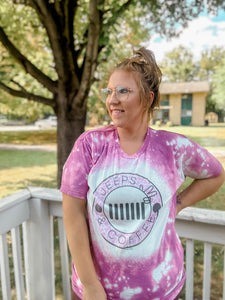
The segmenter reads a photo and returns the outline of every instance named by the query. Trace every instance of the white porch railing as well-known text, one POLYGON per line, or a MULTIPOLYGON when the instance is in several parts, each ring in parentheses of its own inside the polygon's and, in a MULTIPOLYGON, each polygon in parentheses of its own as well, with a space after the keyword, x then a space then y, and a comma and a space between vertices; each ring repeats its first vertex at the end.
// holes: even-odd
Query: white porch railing
MULTIPOLYGON (((7 300, 15 299, 20 300, 50 300, 59 299, 70 300, 70 260, 63 223, 62 201, 60 192, 58 190, 43 188, 31 188, 0 200, 0 254, 1 286, 0 299, 7 300), (56 295, 55 280, 55 265, 54 232, 58 232, 62 279, 63 295, 56 295), (55 228, 56 221, 53 220, 57 220, 58 228, 55 228), (15 281, 15 291, 12 287, 15 281)), ((185 294, 185 299, 190 300, 194 299, 194 241, 196 240, 204 242, 204 267, 202 297, 203 300, 209 300, 211 287, 211 269, 212 249, 216 243, 223 246, 223 251, 220 252, 225 267, 225 256, 224 252, 225 242, 225 212, 194 208, 187 208, 178 215, 176 222, 176 226, 178 234, 186 239, 186 268, 187 276, 185 294)), ((225 300, 225 272, 223 269, 223 286, 220 293, 224 297, 219 299, 225 300)))

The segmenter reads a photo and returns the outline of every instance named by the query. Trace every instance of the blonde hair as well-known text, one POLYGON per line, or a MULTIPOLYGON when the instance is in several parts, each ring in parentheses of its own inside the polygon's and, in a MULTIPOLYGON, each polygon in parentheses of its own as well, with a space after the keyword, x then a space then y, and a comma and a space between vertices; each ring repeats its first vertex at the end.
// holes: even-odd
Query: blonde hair
POLYGON ((141 103, 144 107, 148 114, 149 119, 152 112, 155 107, 159 106, 160 98, 159 86, 161 82, 162 73, 156 62, 155 57, 153 52, 143 47, 138 50, 134 52, 133 56, 125 59, 121 62, 112 70, 111 74, 117 70, 123 70, 129 72, 133 72, 137 83, 140 89, 140 97, 141 103), (150 92, 154 92, 154 97, 153 101, 151 101, 150 92))

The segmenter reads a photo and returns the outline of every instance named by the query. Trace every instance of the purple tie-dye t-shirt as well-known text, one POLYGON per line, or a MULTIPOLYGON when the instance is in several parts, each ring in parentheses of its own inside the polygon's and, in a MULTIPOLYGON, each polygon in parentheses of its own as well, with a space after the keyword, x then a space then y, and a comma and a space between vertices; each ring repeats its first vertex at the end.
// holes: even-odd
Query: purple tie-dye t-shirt
MULTIPOLYGON (((176 192, 186 177, 199 178, 216 177, 222 170, 222 166, 211 154, 197 144, 183 136, 173 133, 148 129, 144 143, 139 151, 133 155, 125 154, 120 147, 117 130, 114 125, 86 132, 79 137, 64 167, 61 189, 63 193, 82 199, 87 199, 88 220, 91 236, 91 248, 96 271, 107 294, 107 300, 126 299, 138 300, 151 299, 173 300, 180 292, 184 283, 185 275, 183 264, 183 249, 174 227, 176 212, 176 192)), ((82 298, 82 285, 73 265, 72 284, 73 288, 77 295, 82 298)))

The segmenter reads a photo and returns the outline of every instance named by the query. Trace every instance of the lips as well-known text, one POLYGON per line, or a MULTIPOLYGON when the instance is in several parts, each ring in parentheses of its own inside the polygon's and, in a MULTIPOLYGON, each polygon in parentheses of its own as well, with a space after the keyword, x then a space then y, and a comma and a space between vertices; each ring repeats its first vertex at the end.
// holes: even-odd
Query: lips
POLYGON ((111 112, 115 114, 121 113, 125 111, 121 109, 112 109, 111 112))

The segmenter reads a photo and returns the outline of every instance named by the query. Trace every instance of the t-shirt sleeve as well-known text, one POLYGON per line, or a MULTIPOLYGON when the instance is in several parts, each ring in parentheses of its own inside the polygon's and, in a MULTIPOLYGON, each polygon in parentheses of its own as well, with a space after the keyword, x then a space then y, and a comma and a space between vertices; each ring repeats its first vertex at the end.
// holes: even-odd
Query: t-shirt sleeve
POLYGON ((87 199, 88 185, 87 179, 91 166, 92 166, 91 149, 85 134, 84 134, 79 137, 75 143, 73 148, 63 168, 63 171, 60 191, 68 195, 78 198, 83 199, 87 199))
POLYGON ((204 148, 198 144, 191 140, 185 137, 179 137, 178 140, 178 146, 181 153, 181 157, 182 157, 181 161, 182 171, 183 175, 189 177, 197 179, 202 179, 206 178, 215 177, 221 173, 223 168, 220 162, 210 153, 204 148))

